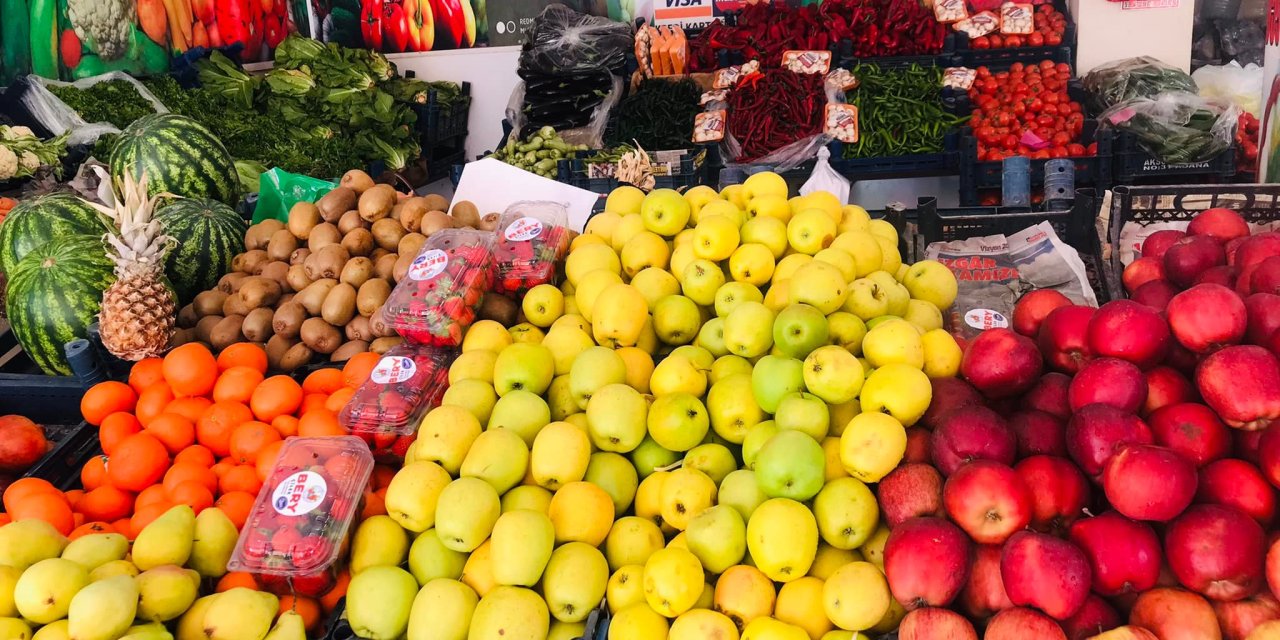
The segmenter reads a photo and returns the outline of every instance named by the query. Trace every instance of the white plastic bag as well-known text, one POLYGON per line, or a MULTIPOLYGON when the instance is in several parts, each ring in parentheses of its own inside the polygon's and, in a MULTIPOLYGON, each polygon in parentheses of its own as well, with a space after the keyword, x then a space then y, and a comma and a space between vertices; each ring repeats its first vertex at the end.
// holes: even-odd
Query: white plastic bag
POLYGON ((1199 68, 1191 75, 1199 88, 1199 94, 1204 97, 1222 99, 1233 103, 1256 117, 1261 117, 1261 100, 1263 80, 1263 68, 1253 63, 1242 67, 1234 60, 1228 64, 1217 66, 1212 65, 1199 68))
POLYGON ((104 134, 121 132, 118 128, 107 122, 88 123, 46 88, 50 86, 68 86, 84 89, 105 81, 123 80, 133 85, 141 97, 152 103, 157 113, 167 113, 168 109, 136 79, 122 72, 117 71, 82 79, 71 83, 55 81, 32 75, 27 78, 32 85, 22 98, 23 106, 47 129, 55 136, 67 131, 71 132, 68 142, 69 146, 93 143, 104 134))
POLYGON ((800 195, 806 195, 818 191, 826 191, 835 195, 842 204, 848 203, 851 184, 849 180, 840 174, 829 164, 830 152, 829 148, 825 146, 818 150, 816 163, 810 177, 799 189, 800 195))

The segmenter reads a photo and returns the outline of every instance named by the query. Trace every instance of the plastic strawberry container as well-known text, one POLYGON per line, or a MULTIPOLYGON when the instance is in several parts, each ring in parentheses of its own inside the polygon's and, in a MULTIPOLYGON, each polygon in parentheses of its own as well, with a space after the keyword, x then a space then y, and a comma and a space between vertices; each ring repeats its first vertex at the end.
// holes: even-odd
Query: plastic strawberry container
POLYGON ((339 414, 340 423, 375 450, 375 455, 382 450, 393 448, 399 438, 414 435, 422 414, 439 404, 448 385, 448 368, 455 355, 455 350, 405 343, 388 350, 374 367, 369 377, 357 390, 339 414))
POLYGON ((253 573, 270 589, 279 593, 297 592, 306 595, 321 595, 332 586, 338 569, 337 561, 344 553, 348 534, 374 467, 374 461, 368 447, 361 439, 350 436, 330 437, 295 437, 286 439, 271 470, 258 495, 228 563, 228 570, 253 573))
POLYGON ((491 267, 495 233, 466 229, 445 229, 432 234, 410 266, 405 276, 395 287, 384 304, 383 313, 386 322, 408 341, 437 346, 459 346, 466 330, 474 320, 484 295, 490 289, 493 273, 491 267))
POLYGON ((541 201, 520 201, 509 206, 499 219, 494 250, 495 289, 501 293, 520 294, 537 285, 551 283, 555 275, 556 263, 568 248, 567 210, 560 203, 541 201))

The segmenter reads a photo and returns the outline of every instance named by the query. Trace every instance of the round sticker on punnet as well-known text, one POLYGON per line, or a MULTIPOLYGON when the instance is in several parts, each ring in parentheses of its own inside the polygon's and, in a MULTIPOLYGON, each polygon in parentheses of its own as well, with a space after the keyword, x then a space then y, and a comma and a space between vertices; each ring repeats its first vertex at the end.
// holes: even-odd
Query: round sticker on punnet
POLYGON ((321 474, 310 471, 300 471, 293 474, 277 485, 272 495, 272 506, 278 514, 289 516, 299 516, 307 514, 317 508, 323 501, 327 494, 327 483, 321 474))
POLYGON ((527 241, 536 238, 542 234, 543 230, 543 223, 536 218, 526 216, 518 219, 508 225, 504 232, 505 238, 510 241, 527 241))
POLYGON ((419 281, 432 279, 442 273, 447 266, 449 260, 448 255, 445 251, 438 249, 429 249, 414 259, 409 268, 407 274, 411 279, 419 281))
POLYGON ((970 327, 981 330, 996 328, 1007 328, 1010 322, 1006 316, 994 310, 978 308, 979 309, 973 309, 965 313, 964 320, 970 327))
POLYGON ((391 384, 406 381, 412 378, 416 372, 416 364, 411 357, 388 356, 381 359, 370 374, 370 379, 374 382, 380 384, 391 384))

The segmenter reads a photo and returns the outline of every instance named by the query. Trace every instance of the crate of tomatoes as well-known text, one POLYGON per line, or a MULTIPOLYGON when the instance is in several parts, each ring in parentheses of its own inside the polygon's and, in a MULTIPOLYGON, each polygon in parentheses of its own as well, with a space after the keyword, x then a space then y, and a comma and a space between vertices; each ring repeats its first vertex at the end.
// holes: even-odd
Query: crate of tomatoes
MULTIPOLYGON (((1072 20, 1065 0, 1033 0, 1024 5, 1031 13, 1031 29, 1003 29, 998 27, 983 35, 972 37, 966 31, 957 29, 955 35, 955 52, 965 66, 994 65, 1034 61, 1063 55, 1072 63, 1076 36, 1076 25, 1072 20), (1010 31, 1030 31, 1027 33, 1014 33, 1010 31)), ((996 17, 995 23, 1000 25, 1003 6, 990 10, 996 17)))

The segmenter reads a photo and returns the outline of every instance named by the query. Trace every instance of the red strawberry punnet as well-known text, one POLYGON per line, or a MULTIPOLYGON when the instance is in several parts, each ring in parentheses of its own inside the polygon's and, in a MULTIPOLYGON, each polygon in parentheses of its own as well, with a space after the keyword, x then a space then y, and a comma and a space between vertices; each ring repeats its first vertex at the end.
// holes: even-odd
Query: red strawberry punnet
POLYGON ((456 346, 460 344, 461 336, 474 320, 484 293, 490 289, 492 280, 492 254, 495 240, 494 233, 467 229, 448 229, 433 233, 424 244, 420 253, 411 264, 405 277, 395 287, 385 303, 383 311, 387 324, 408 341, 426 345, 443 346, 456 346))
POLYGON ((403 438, 415 433, 421 415, 438 405, 448 385, 448 364, 452 361, 453 351, 420 345, 402 344, 387 351, 372 371, 368 379, 355 393, 339 415, 340 422, 356 436, 365 441, 378 459, 403 460, 403 452, 397 453, 397 443, 403 438))
POLYGON ((561 204, 548 202, 517 202, 509 207, 499 219, 494 250, 495 289, 501 293, 520 294, 537 285, 551 283, 555 275, 555 263, 563 254, 568 246, 567 213, 561 204))

